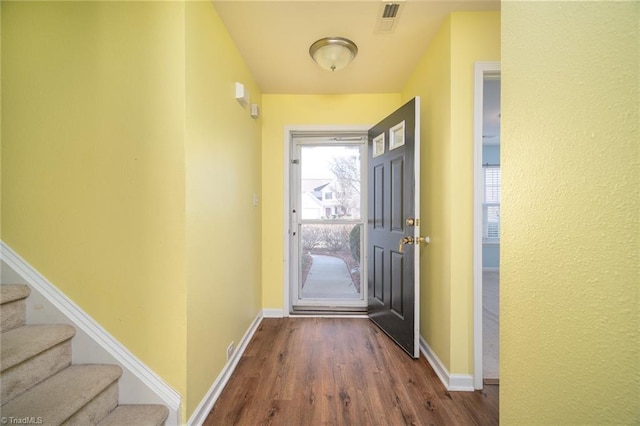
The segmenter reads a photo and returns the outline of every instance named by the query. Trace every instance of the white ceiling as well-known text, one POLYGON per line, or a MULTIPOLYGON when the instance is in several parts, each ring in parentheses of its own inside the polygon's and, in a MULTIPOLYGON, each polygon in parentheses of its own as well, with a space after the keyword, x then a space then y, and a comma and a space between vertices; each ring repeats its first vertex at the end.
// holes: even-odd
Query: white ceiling
POLYGON ((260 89, 264 93, 317 94, 371 93, 396 93, 400 91, 426 50, 430 41, 448 14, 454 11, 489 10, 500 10, 500 0, 433 1, 429 0, 412 0, 398 1, 400 8, 392 32, 381 32, 376 29, 385 4, 390 2, 368 0, 348 1, 312 1, 308 0, 288 1, 254 1, 236 0, 212 1, 260 89), (359 51, 357 57, 347 68, 335 72, 325 71, 315 64, 308 53, 309 46, 316 40, 328 36, 337 36, 349 38, 357 44, 359 51))

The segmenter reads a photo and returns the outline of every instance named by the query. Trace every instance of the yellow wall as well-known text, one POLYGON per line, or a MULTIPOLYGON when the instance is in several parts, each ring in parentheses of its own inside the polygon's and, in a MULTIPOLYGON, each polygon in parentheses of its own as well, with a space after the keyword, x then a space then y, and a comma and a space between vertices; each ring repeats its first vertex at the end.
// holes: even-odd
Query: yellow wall
POLYGON ((183 422, 192 414, 226 363, 226 346, 233 340, 237 345, 261 307, 260 262, 260 208, 253 205, 254 193, 260 198, 260 124, 234 98, 234 81, 245 82, 255 103, 261 95, 210 2, 80 2, 2 2, 2 196, 2 239, 183 395, 183 422))
MULTIPOLYGON (((423 257, 423 335, 452 373, 472 373, 472 113, 473 61, 499 60, 500 16, 496 13, 455 13, 447 20, 400 95, 267 95, 261 96, 210 3, 150 2, 2 2, 1 139, 2 238, 185 397, 183 419, 189 417, 223 366, 226 345, 239 340, 260 307, 283 308, 284 126, 373 124, 416 94, 422 96, 423 212, 427 212, 425 231, 433 238, 423 257), (254 100, 262 100, 262 121, 255 121, 232 99, 234 80, 245 82, 254 100), (252 204, 254 191, 262 202, 257 209, 252 204)), ((503 221, 501 273, 501 423, 632 423, 640 417, 638 314, 640 182, 638 143, 639 3, 584 3, 503 2, 503 221)))
POLYGON ((503 181, 502 204, 500 420, 504 424, 637 424, 640 419, 640 316, 639 295, 640 271, 639 248, 640 226, 640 89, 640 2, 502 2, 502 147, 503 181))
POLYGON ((262 98, 263 105, 262 152, 262 192, 263 196, 262 211, 262 287, 262 304, 264 308, 283 309, 284 282, 283 265, 285 255, 283 241, 285 231, 283 227, 284 215, 284 168, 285 126, 318 125, 372 125, 385 117, 400 106, 400 94, 309 95, 289 95, 265 94, 262 98))
POLYGON ((210 1, 186 3, 186 227, 188 391, 187 416, 191 415, 226 363, 226 348, 233 341, 236 347, 261 308, 260 265, 260 207, 252 205, 254 192, 260 200, 260 121, 251 118, 247 107, 242 107, 234 97, 235 81, 244 83, 250 93, 250 101, 259 103, 260 93, 210 1))
POLYGON ((451 331, 451 291, 450 287, 451 273, 450 239, 451 231, 450 219, 451 195, 447 189, 450 185, 451 105, 451 22, 448 18, 443 24, 430 44, 427 51, 412 74, 402 93, 403 100, 407 100, 415 96, 421 96, 421 198, 422 234, 430 237, 431 242, 421 250, 421 314, 420 329, 421 335, 444 363, 449 367, 451 331))
POLYGON ((421 262, 422 275, 421 290, 421 334, 450 372, 454 374, 473 374, 473 155, 474 151, 473 128, 474 63, 478 61, 500 61, 500 12, 459 12, 451 14, 443 24, 401 93, 404 101, 418 95, 422 98, 421 161, 422 165, 421 208, 423 219, 423 232, 431 237, 431 242, 423 251, 421 262))
POLYGON ((182 394, 185 390, 185 364, 184 209, 184 37, 184 5, 178 3, 2 2, 2 239, 182 394))

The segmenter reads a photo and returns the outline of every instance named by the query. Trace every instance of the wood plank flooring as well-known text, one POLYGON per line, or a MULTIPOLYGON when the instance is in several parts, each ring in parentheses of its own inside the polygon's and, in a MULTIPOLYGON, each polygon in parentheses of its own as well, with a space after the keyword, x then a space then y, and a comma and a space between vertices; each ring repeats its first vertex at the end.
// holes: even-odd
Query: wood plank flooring
POLYGON ((447 392, 425 359, 413 360, 372 323, 368 319, 320 318, 285 318, 281 319, 264 319, 247 348, 230 380, 204 423, 208 426, 219 425, 489 425, 498 424, 498 386, 485 386, 484 391, 468 392, 447 392))
POLYGON ((489 382, 495 384, 499 382, 499 277, 500 279, 499 271, 488 271, 484 270, 482 274, 483 312, 482 324, 483 328, 483 376, 485 383, 489 382))

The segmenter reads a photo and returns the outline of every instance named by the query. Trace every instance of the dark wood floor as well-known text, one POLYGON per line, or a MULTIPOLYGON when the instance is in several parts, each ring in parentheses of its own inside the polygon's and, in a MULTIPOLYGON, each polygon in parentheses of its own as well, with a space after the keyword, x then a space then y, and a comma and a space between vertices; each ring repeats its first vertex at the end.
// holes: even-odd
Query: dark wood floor
POLYGON ((247 348, 229 382, 204 423, 206 425, 449 425, 498 425, 498 386, 486 386, 483 391, 469 392, 447 392, 425 359, 413 360, 372 323, 366 319, 302 318, 264 319, 247 348))

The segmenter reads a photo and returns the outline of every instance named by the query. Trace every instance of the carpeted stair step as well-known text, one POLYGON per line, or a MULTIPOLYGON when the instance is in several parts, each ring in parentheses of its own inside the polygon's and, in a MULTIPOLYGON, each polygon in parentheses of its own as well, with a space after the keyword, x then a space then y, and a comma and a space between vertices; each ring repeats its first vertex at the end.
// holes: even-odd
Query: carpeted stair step
POLYGON ((98 426, 129 426, 133 425, 140 426, 159 426, 164 424, 169 414, 169 409, 162 405, 120 405, 104 419, 100 422, 98 426))
POLYGON ((0 331, 4 331, 19 327, 25 324, 26 314, 26 304, 25 299, 30 295, 30 290, 28 286, 20 284, 4 284, 0 286, 0 331))
POLYGON ((70 425, 87 425, 96 424, 106 417, 117 406, 118 398, 118 380, 122 373, 120 366, 90 364, 86 365, 72 365, 35 386, 2 406, 2 418, 23 418, 27 417, 42 420, 41 425, 59 425, 63 423, 70 425))
POLYGON ((47 324, 45 325, 26 325, 3 333, 1 338, 0 359, 0 368, 2 379, 0 383, 0 392, 2 404, 18 396, 33 386, 65 368, 71 364, 72 356, 71 340, 76 331, 74 327, 63 324, 47 324))

